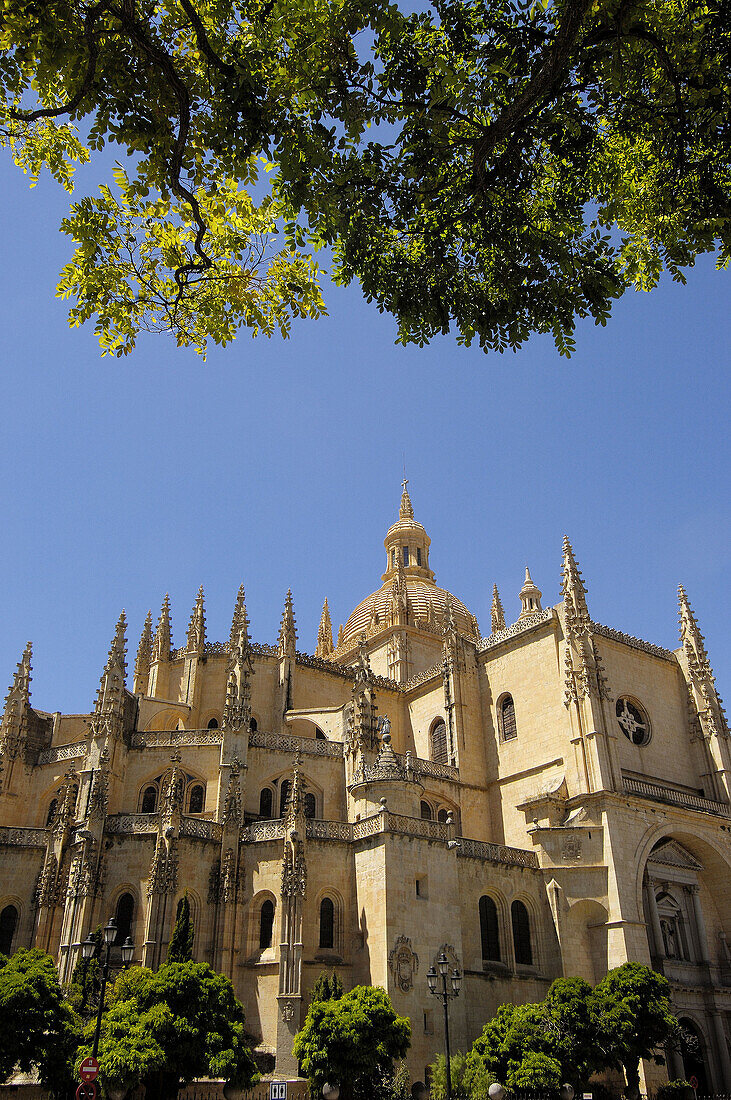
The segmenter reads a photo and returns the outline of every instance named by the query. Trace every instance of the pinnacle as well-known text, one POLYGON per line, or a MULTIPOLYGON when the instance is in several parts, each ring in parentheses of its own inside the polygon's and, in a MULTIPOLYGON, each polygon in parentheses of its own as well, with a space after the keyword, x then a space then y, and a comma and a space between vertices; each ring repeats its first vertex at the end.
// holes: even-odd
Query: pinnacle
POLYGON ((413 519, 414 515, 412 503, 409 496, 407 488, 408 480, 404 479, 402 483, 402 494, 399 513, 399 519, 413 519))
POLYGON ((245 593, 244 584, 241 583, 238 590, 232 621, 230 638, 230 642, 232 646, 236 643, 237 639, 243 636, 247 642, 249 638, 249 625, 245 602, 245 593))

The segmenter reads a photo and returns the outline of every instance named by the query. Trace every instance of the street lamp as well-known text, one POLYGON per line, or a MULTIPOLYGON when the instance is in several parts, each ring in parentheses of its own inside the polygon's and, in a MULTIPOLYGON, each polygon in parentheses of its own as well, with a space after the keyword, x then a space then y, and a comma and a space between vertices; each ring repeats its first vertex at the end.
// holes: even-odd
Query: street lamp
POLYGON ((446 954, 442 951, 437 961, 438 971, 432 965, 427 972, 427 980, 429 991, 442 999, 444 1015, 445 1049, 446 1057, 446 1100, 452 1100, 451 1079, 451 1064, 449 1036, 448 1002, 451 997, 458 997, 462 980, 462 975, 457 967, 449 976, 449 966, 446 954), (451 992, 448 988, 448 975, 451 983, 451 992), (441 990, 437 987, 441 978, 441 990))
MULTIPOLYGON (((92 1056, 96 1059, 98 1050, 106 986, 108 980, 110 968, 110 955, 117 933, 117 926, 115 918, 111 917, 103 930, 103 937, 105 948, 104 958, 101 968, 101 986, 94 1038, 92 1056)), ((126 968, 132 961, 135 948, 129 935, 121 947, 122 964, 126 968)), ((88 936, 82 944, 82 955, 85 960, 90 960, 94 955, 96 948, 96 940, 90 932, 88 936)))

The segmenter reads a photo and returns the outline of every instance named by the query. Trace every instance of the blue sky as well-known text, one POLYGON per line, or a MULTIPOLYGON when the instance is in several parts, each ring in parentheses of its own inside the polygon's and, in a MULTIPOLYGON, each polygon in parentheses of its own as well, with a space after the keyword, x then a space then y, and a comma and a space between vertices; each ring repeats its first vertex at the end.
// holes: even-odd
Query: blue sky
POLYGON ((466 602, 487 634, 492 586, 497 581, 509 620, 515 619, 526 561, 548 604, 559 600, 561 537, 568 532, 585 577, 591 614, 599 621, 671 648, 677 644, 676 584, 684 583, 704 631, 721 693, 731 696, 729 615, 729 273, 717 273, 707 257, 690 274, 686 288, 667 281, 651 295, 627 294, 606 329, 580 324, 575 357, 560 360, 549 339, 536 338, 518 354, 487 355, 442 337, 426 349, 396 347, 393 321, 362 301, 357 288, 328 291, 329 318, 296 325, 289 341, 241 338, 204 362, 163 336, 146 336, 127 360, 101 359, 92 328, 68 329, 65 304, 53 298, 57 274, 70 252, 57 228, 69 200, 46 181, 31 192, 17 171, 2 165, 4 261, 0 269, 3 381, 0 685, 5 690, 27 638, 34 641, 33 703, 42 710, 90 710, 120 607, 126 608, 130 624, 131 663, 148 606, 156 619, 164 591, 171 594, 175 643, 181 645, 198 585, 205 587, 209 639, 227 638, 237 586, 244 581, 255 640, 275 641, 286 588, 292 586, 301 649, 313 651, 323 598, 328 597, 335 626, 379 583, 384 564, 383 535, 397 513, 404 455, 415 512, 432 537, 431 561, 438 581, 466 602))

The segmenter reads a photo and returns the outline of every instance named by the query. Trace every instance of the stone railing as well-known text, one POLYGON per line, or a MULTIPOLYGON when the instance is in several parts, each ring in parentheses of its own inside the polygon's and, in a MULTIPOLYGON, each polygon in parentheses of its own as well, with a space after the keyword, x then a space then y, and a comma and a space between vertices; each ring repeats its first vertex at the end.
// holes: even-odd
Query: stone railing
POLYGON ((222 840, 223 829, 221 824, 217 822, 196 817, 186 816, 181 818, 180 836, 218 842, 222 840))
POLYGON ((285 824, 283 819, 272 819, 253 822, 246 826, 241 833, 241 838, 243 842, 250 843, 258 843, 283 839, 285 834, 285 824))
MULTIPOLYGON (((439 763, 429 760, 416 757, 412 757, 412 767, 416 776, 423 776, 447 780, 454 782, 458 782, 460 777, 458 768, 453 766, 439 763)), ((404 757, 398 756, 399 760, 403 761, 404 757)))
POLYGON ((405 835, 420 837, 432 840, 439 840, 445 842, 449 839, 448 826, 444 823, 426 819, 414 818, 394 813, 388 812, 386 816, 388 831, 405 835))
POLYGON ((500 644, 504 641, 531 630, 542 624, 550 621, 555 616, 552 607, 539 612, 529 615, 503 630, 498 631, 481 640, 478 646, 478 652, 484 652, 500 644))
POLYGON ((179 747, 212 746, 221 745, 222 731, 218 729, 185 729, 170 731, 152 731, 133 733, 130 746, 134 749, 174 748, 179 747))
POLYGON ((354 680, 355 674, 355 670, 346 666, 339 665, 332 661, 327 659, 297 651, 296 654, 296 664, 306 667, 310 667, 338 675, 346 679, 354 680))
POLYGON ((0 827, 0 845, 18 847, 45 848, 47 841, 47 830, 39 828, 0 827))
POLYGON ((158 813, 144 814, 122 814, 110 815, 106 818, 105 827, 105 832, 112 835, 129 835, 152 834, 157 833, 159 818, 158 813))
POLYGON ((87 740, 82 740, 74 743, 47 749, 42 751, 39 755, 38 760, 39 765, 50 764, 68 760, 82 758, 86 754, 87 740))
POLYGON ((591 621, 588 628, 594 634, 614 640, 631 647, 668 661, 675 661, 675 657, 671 652, 664 648, 598 623, 591 621))
POLYGON ((624 776, 623 781, 625 795, 629 794, 686 808, 725 816, 729 816, 730 810, 729 805, 694 794, 678 790, 659 784, 624 776))
POLYGON ((308 819, 306 825, 307 838, 350 842, 353 838, 353 826, 350 822, 331 821, 316 819, 308 819))
POLYGON ((443 674, 443 662, 440 662, 413 676, 401 685, 403 691, 408 691, 422 684, 437 678, 441 678, 443 674))
POLYGON ((487 842, 478 841, 460 837, 457 841, 458 845, 457 853, 459 857, 470 858, 527 868, 539 868, 538 860, 535 852, 487 842))
POLYGON ((303 738, 291 735, 268 733, 259 730, 250 732, 249 739, 249 747, 263 748, 272 751, 294 754, 298 752, 308 755, 343 758, 343 743, 324 740, 319 738, 303 738))

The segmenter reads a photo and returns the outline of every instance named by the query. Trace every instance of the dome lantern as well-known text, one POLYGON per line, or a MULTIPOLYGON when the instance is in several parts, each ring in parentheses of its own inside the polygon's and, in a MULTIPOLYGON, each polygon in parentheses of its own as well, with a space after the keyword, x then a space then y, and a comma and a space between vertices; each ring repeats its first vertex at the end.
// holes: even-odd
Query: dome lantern
POLYGON ((428 561, 430 540, 423 525, 414 520, 413 506, 407 490, 408 479, 402 481, 402 494, 399 512, 399 518, 388 530, 384 542, 387 555, 386 570, 382 578, 384 583, 390 581, 396 576, 399 566, 403 566, 407 576, 419 577, 434 582, 434 574, 429 567, 428 561))

